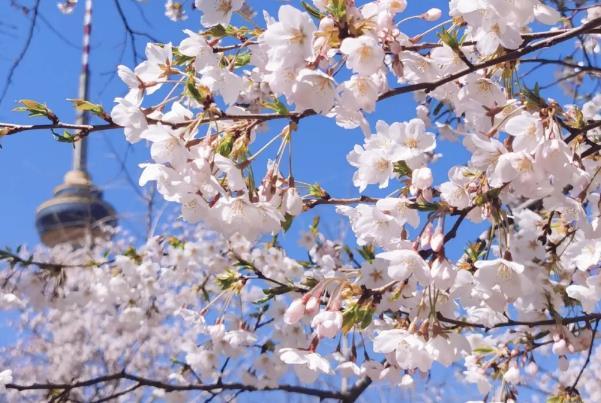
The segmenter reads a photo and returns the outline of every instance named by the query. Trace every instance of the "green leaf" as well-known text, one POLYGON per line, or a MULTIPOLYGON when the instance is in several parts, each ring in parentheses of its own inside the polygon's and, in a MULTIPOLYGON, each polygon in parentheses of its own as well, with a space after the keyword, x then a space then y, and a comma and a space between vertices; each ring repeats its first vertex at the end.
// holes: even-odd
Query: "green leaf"
POLYGON ((373 313, 375 312, 375 308, 371 307, 366 308, 362 309, 364 310, 360 310, 360 316, 359 325, 362 330, 366 329, 371 323, 372 321, 373 313))
POLYGON ((443 28, 438 34, 438 36, 441 41, 452 49, 456 51, 458 51, 460 46, 459 40, 456 32, 450 32, 447 30, 443 28))
POLYGON ((205 103, 206 99, 200 91, 196 84, 195 78, 191 75, 189 75, 188 79, 186 82, 186 93, 196 101, 201 104, 205 103))
POLYGON ((419 211, 436 211, 439 209, 440 205, 439 203, 434 203, 423 201, 419 201, 417 202, 412 204, 408 204, 407 207, 415 209, 419 211))
POLYGON ((128 257, 134 261, 138 264, 141 264, 142 262, 142 256, 138 254, 135 248, 131 247, 130 247, 125 251, 124 256, 128 257))
POLYGON ((185 248, 185 242, 174 236, 170 236, 167 241, 169 245, 176 249, 184 250, 185 248))
POLYGON ((338 20, 343 20, 346 16, 346 0, 330 0, 330 5, 328 9, 333 16, 334 17, 338 20))
POLYGON ((58 119, 56 115, 45 105, 33 100, 27 99, 23 99, 18 101, 22 106, 14 108, 14 111, 23 112, 28 112, 30 117, 45 117, 55 123, 58 123, 58 119))
POLYGON ((269 351, 275 351, 275 345, 272 340, 268 340, 262 345, 261 350, 261 354, 262 354, 269 351))
POLYGON ((310 228, 310 232, 314 235, 316 235, 318 233, 318 229, 320 221, 320 216, 314 216, 310 228))
POLYGON ((344 334, 348 333, 354 326, 358 326, 360 329, 364 329, 368 327, 372 321, 372 316, 376 309, 370 304, 360 306, 356 303, 347 307, 343 312, 343 318, 342 329, 341 329, 344 334))
POLYGON ((282 229, 286 232, 289 230, 293 222, 294 218, 295 217, 291 215, 287 213, 286 212, 284 219, 284 220, 282 223, 282 229))
POLYGON ((75 108, 79 111, 88 111, 105 120, 107 120, 108 116, 101 105, 92 103, 88 101, 81 99, 68 99, 66 100, 72 102, 75 108))
POLYGON ((355 304, 350 306, 345 310, 343 312, 343 319, 342 326, 341 331, 342 329, 343 334, 347 334, 353 327, 357 320, 357 305, 355 304))
POLYGON ((264 103, 263 106, 276 112, 277 114, 282 115, 286 115, 290 114, 288 109, 278 98, 274 98, 274 101, 269 103, 264 103))
POLYGON ((499 197, 501 190, 500 188, 493 188, 483 194, 476 197, 475 197, 474 201, 475 205, 480 206, 485 204, 486 203, 491 202, 495 200, 499 197))
POLYGON ((234 271, 230 269, 226 269, 226 271, 216 276, 217 285, 218 284, 222 290, 234 290, 239 287, 240 279, 239 274, 234 271))
POLYGON ((178 48, 172 48, 173 58, 173 62, 171 63, 175 66, 180 66, 188 63, 194 60, 195 58, 196 57, 187 56, 182 54, 178 48))
POLYGON ((249 64, 251 60, 251 56, 252 56, 251 52, 245 52, 240 54, 239 53, 236 57, 235 62, 235 67, 242 67, 249 64))
POLYGON ((227 31, 225 27, 223 25, 219 24, 210 28, 204 32, 204 35, 209 35, 214 37, 219 38, 223 37, 227 35, 227 31))
POLYGON ((216 152, 225 157, 229 157, 232 151, 234 142, 233 136, 226 134, 226 135, 222 137, 220 142, 219 143, 216 148, 216 152))
POLYGON ((473 350, 474 353, 484 355, 493 353, 496 351, 491 347, 478 347, 473 350))
POLYGON ((251 52, 245 52, 240 54, 223 56, 220 61, 220 66, 226 68, 232 64, 236 67, 242 67, 250 63, 251 59, 251 52))
POLYGON ((329 196, 327 192, 317 183, 316 183, 309 186, 309 194, 314 197, 319 198, 326 198, 329 196))
POLYGON ((238 37, 246 35, 250 32, 249 28, 242 26, 237 27, 229 25, 225 26, 219 24, 210 28, 202 33, 202 34, 206 36, 210 36, 215 38, 232 37, 238 38, 238 37))
POLYGON ((544 99, 540 95, 540 87, 537 81, 533 89, 528 88, 524 85, 521 92, 521 96, 528 107, 537 108, 544 108, 548 106, 544 99))
POLYGON ((319 10, 305 1, 300 2, 305 9, 312 17, 316 19, 321 20, 323 16, 319 10))
POLYGON ((67 130, 64 130, 62 134, 57 133, 53 130, 52 132, 55 138, 58 142, 69 143, 73 143, 77 141, 78 140, 78 136, 76 134, 68 132, 67 130))
POLYGON ((403 177, 405 176, 409 177, 412 175, 412 171, 406 163, 405 161, 398 161, 393 164, 393 172, 399 176, 399 177, 403 177))
POLYGON ((367 244, 369 245, 365 245, 362 247, 357 249, 360 255, 366 260, 370 262, 372 262, 375 258, 375 253, 374 246, 371 244, 367 244))

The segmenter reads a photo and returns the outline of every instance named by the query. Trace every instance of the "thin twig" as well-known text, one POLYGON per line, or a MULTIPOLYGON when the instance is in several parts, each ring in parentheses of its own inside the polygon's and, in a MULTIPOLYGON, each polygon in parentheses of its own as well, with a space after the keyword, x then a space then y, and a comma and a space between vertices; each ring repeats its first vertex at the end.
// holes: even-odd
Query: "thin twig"
POLYGON ((3 101, 11 84, 15 73, 20 64, 23 60, 31 44, 33 38, 38 15, 38 12, 40 4, 40 0, 36 0, 32 8, 32 13, 31 22, 24 45, 21 51, 13 63, 10 68, 6 79, 4 85, 2 92, 0 96, 0 104, 3 101))

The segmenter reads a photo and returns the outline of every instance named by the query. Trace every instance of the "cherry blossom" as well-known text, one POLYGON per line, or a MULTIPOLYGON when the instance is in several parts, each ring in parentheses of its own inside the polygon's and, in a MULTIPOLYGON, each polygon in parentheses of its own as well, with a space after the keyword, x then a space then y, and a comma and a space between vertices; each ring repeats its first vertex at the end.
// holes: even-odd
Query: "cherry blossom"
POLYGON ((218 0, 214 1, 210 0, 195 0, 195 6, 202 12, 201 23, 207 27, 220 24, 228 25, 232 17, 232 13, 237 11, 243 6, 243 0, 218 0))
MULTIPOLYGON (((600 350, 596 345, 601 297, 601 123, 601 96, 589 93, 597 73, 601 8, 526 0, 450 0, 448 8, 407 7, 405 0, 292 2, 254 11, 241 0, 195 0, 196 11, 184 2, 165 1, 166 17, 187 25, 178 42, 148 43, 141 63, 116 69, 123 87, 110 112, 95 104, 84 104, 103 124, 67 124, 42 104, 23 99, 19 110, 47 118, 43 125, 0 124, 0 137, 48 127, 73 131, 73 140, 118 127, 128 142, 144 148, 138 183, 157 190, 157 197, 176 209, 173 217, 162 216, 140 240, 118 228, 111 239, 96 239, 78 248, 71 245, 0 251, 0 308, 15 316, 17 342, 3 353, 0 391, 11 401, 46 399, 52 393, 70 400, 150 399, 188 401, 235 398, 241 393, 276 390, 344 401, 356 400, 366 388, 431 388, 430 375, 451 366, 474 399, 512 401, 525 398, 524 386, 535 382, 554 401, 599 400, 600 350), (307 118, 348 129, 348 147, 334 150, 326 162, 316 159, 306 130, 319 130, 320 140, 332 133, 304 125, 307 118), (566 93, 534 72, 557 67, 566 93), (330 172, 334 182, 323 179, 336 158, 346 162, 350 171, 330 172), (347 388, 322 387, 343 380, 347 388), (341 195, 345 179, 353 182, 341 195)), ((58 7, 70 13, 78 2, 69 0, 58 7)))

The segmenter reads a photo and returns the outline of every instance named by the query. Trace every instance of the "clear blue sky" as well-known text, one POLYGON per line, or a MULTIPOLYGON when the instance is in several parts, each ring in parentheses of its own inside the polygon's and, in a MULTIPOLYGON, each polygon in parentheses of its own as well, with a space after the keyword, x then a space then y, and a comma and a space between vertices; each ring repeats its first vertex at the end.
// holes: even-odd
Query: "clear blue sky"
MULTIPOLYGON (((7 95, 0 105, 0 122, 32 123, 32 119, 11 111, 18 99, 29 98, 44 102, 64 121, 73 121, 75 112, 64 99, 76 97, 81 53, 82 5, 78 6, 74 14, 65 17, 56 9, 56 0, 43 0, 38 21, 30 48, 17 70, 7 95)), ((38 131, 18 134, 1 140, 0 161, 0 246, 38 243, 34 222, 35 209, 42 202, 52 196, 52 189, 61 182, 71 163, 71 146, 54 140, 50 132, 38 131)), ((359 130, 345 131, 326 118, 311 118, 303 121, 294 141, 295 158, 294 172, 297 179, 307 182, 318 182, 333 195, 343 197, 358 195, 351 181, 353 170, 346 161, 346 155, 356 143, 362 143, 363 136, 359 130)), ((104 190, 106 198, 120 214, 120 222, 135 234, 142 234, 144 227, 144 204, 129 184, 124 168, 136 184, 140 171, 136 164, 150 160, 148 150, 144 144, 128 146, 121 132, 116 130, 90 135, 89 168, 96 184, 104 190)), ((134 65, 131 46, 112 0, 96 0, 94 6, 91 66, 92 70, 90 100, 104 105, 110 111, 113 98, 124 94, 126 88, 114 74, 117 64, 134 65)), ((174 23, 163 16, 163 0, 150 1, 139 6, 135 0, 120 0, 132 27, 139 31, 148 33, 160 41, 177 43, 186 36, 181 32, 184 28, 200 29, 199 14, 192 12, 186 22, 174 23)), ((22 49, 30 22, 28 17, 11 8, 8 1, 1 1, 0 9, 0 83, 4 82, 11 64, 22 49)), ((368 118, 373 123, 379 118, 389 122, 406 120, 415 116, 415 105, 411 94, 382 102, 378 113, 368 118)), ((466 162, 468 155, 457 145, 440 143, 439 149, 446 157, 432 166, 437 182, 445 181, 448 167, 466 162)), ((448 8, 447 2, 438 0, 410 1, 406 15, 418 14, 431 7, 448 8)), ((334 237, 338 234, 340 220, 332 214, 332 208, 320 207, 318 213, 326 218, 324 228, 327 234, 334 237)), ((311 213, 299 218, 284 242, 292 244, 301 229, 306 228, 311 221, 311 213)), ((274 16, 281 0, 256 0, 248 2, 256 9, 267 8, 274 16)), ((476 227, 461 232, 455 243, 460 249, 477 233, 476 227)), ((541 69, 536 79, 549 82, 551 78, 548 70, 541 69)), ((142 54, 147 38, 136 36, 138 51, 142 54)), ((420 24, 405 24, 408 33, 416 33, 420 24)), ((372 186, 364 193, 372 195, 383 194, 372 186)), ((546 94, 562 100, 562 95, 554 91, 546 94)), ((444 378, 444 370, 437 377, 444 378)))

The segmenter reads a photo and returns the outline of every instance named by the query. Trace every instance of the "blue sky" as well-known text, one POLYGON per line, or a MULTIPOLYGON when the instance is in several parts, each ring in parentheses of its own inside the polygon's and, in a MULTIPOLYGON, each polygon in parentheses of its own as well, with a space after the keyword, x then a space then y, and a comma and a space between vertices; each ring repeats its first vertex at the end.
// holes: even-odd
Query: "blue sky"
MULTIPOLYGON (((15 74, 7 95, 0 105, 0 122, 32 123, 32 119, 12 111, 18 99, 29 98, 46 103, 63 121, 74 121, 74 111, 65 99, 76 97, 81 53, 82 9, 80 5, 72 15, 64 16, 56 9, 56 1, 42 1, 39 19, 30 48, 15 74)), ((71 145, 57 142, 48 131, 25 132, 0 141, 0 246, 14 246, 24 243, 31 245, 39 242, 34 225, 35 208, 52 195, 52 189, 61 182, 71 163, 71 145)), ((347 197, 359 194, 351 182, 353 170, 346 161, 346 155, 356 143, 363 143, 361 130, 344 130, 327 118, 313 117, 302 121, 293 143, 295 158, 294 170, 297 180, 319 183, 334 196, 347 197)), ((139 172, 138 164, 149 160, 149 152, 144 144, 128 146, 120 130, 91 134, 89 148, 89 169, 95 182, 105 193, 105 197, 119 212, 121 223, 136 236, 144 232, 145 206, 130 184, 130 180, 137 184, 139 172)), ((111 109, 113 97, 124 95, 125 87, 114 74, 119 63, 133 67, 132 49, 112 0, 96 0, 94 6, 91 65, 92 70, 90 100, 111 109)), ((160 41, 177 43, 184 38, 183 28, 200 29, 198 13, 192 13, 185 23, 173 23, 163 16, 163 0, 155 0, 139 6, 132 0, 120 0, 133 29, 149 34, 160 41)), ((0 83, 4 82, 12 62, 23 46, 30 20, 3 1, 0 6, 0 83)), ((372 126, 378 118, 390 122, 407 120, 415 116, 415 104, 411 94, 383 101, 377 113, 369 117, 372 126)), ((432 165, 437 183, 445 180, 449 166, 465 163, 468 157, 459 145, 442 142, 439 147, 445 158, 432 165)), ((336 237, 343 226, 330 207, 319 207, 317 213, 325 217, 322 229, 330 236, 336 237)), ((410 2, 405 15, 419 14, 432 7, 447 9, 447 1, 424 0, 410 2)), ((300 230, 309 226, 313 212, 299 218, 283 241, 293 246, 300 230)), ((477 234, 478 228, 472 227, 461 231, 454 244, 459 248, 452 255, 457 256, 466 242, 477 234)), ((285 2, 273 0, 256 0, 249 3, 256 9, 265 8, 275 15, 278 6, 285 2)), ((551 78, 549 69, 541 69, 534 78, 548 82, 551 78)), ((137 50, 142 54, 147 38, 136 35, 137 50)), ((407 23, 404 28, 410 33, 417 33, 421 23, 407 23)), ((383 195, 373 185, 364 193, 372 195, 383 195)), ((564 101, 559 91, 545 93, 564 101)))

